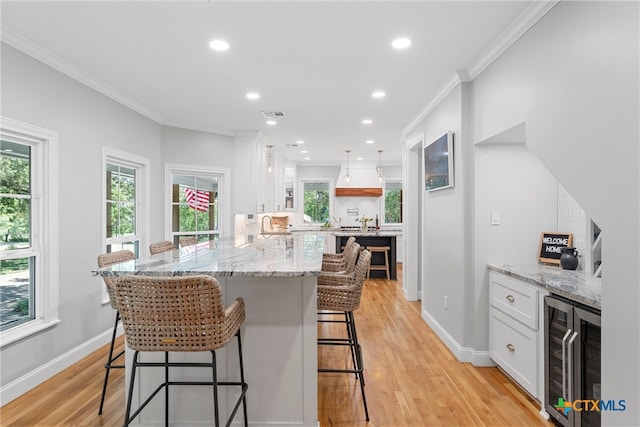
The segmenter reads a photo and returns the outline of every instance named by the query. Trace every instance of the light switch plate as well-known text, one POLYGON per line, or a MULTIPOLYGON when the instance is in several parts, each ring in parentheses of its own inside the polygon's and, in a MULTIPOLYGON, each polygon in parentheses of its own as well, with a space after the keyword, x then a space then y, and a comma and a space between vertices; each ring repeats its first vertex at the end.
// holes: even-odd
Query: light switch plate
POLYGON ((500 225, 501 221, 501 215, 500 211, 496 210, 492 210, 491 213, 491 225, 500 225))

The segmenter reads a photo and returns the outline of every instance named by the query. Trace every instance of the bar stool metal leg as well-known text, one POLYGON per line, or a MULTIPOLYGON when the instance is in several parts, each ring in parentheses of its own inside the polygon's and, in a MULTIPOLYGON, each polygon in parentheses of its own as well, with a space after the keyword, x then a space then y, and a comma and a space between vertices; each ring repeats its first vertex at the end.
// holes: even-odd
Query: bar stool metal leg
POLYGON ((103 411, 104 402, 105 400, 110 370, 112 368, 124 368, 124 365, 113 365, 113 362, 120 358, 124 353, 124 349, 115 356, 113 356, 114 349, 117 332, 117 328, 120 318, 119 311, 116 310, 115 322, 114 323, 111 342, 107 361, 105 365, 105 374, 101 398, 99 410, 99 415, 101 415, 103 411))

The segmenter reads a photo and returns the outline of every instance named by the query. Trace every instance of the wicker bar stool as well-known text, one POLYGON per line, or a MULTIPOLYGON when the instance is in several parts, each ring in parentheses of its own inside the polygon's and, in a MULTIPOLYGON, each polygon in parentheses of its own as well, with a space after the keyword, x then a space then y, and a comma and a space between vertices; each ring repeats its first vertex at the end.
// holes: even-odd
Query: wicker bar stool
POLYGON ((190 246, 191 245, 195 245, 197 242, 197 238, 194 236, 184 236, 179 238, 179 241, 180 247, 190 246))
POLYGON ((175 247, 173 243, 173 242, 166 240, 164 241, 157 242, 150 244, 149 248, 151 255, 154 255, 163 252, 170 251, 176 248, 175 247))
POLYGON ((142 276, 123 276, 114 283, 113 293, 121 315, 128 347, 134 351, 124 425, 128 426, 161 389, 165 388, 165 425, 169 426, 169 387, 184 385, 207 385, 213 388, 215 427, 219 426, 218 386, 237 386, 242 390, 225 426, 231 425, 241 403, 243 407, 244 425, 248 427, 246 400, 247 384, 244 377, 240 328, 246 318, 243 298, 238 298, 225 309, 222 290, 217 280, 209 276, 150 277, 142 276), (145 367, 164 368, 164 380, 131 415, 131 406, 137 369, 145 367), (240 381, 217 381, 216 351, 230 343, 237 336, 240 373, 240 381), (171 367, 189 367, 208 368, 212 370, 212 381, 169 381, 169 371, 171 367), (212 363, 170 362, 169 352, 205 352, 211 352, 212 363), (164 362, 143 362, 139 360, 139 352, 164 352, 164 362))
POLYGON ((349 264, 350 265, 355 265, 358 252, 356 252, 354 257, 353 245, 358 245, 358 250, 360 245, 356 243, 356 237, 350 236, 345 244, 344 248, 341 253, 334 254, 330 253, 323 253, 321 272, 333 272, 346 271, 349 264))
MULTIPOLYGON (((105 366, 105 374, 102 392, 99 409, 99 415, 102 414, 109 377, 110 369, 115 368, 124 368, 124 365, 118 365, 113 363, 124 354, 124 350, 114 356, 114 347, 117 334, 117 328, 120 317, 119 312, 114 302, 114 298, 112 293, 112 289, 115 277, 107 276, 102 276, 109 296, 112 308, 116 310, 115 318, 108 357, 105 366)), ((97 263, 100 268, 135 259, 135 255, 132 251, 126 250, 114 251, 116 252, 106 253, 98 256, 97 263)))
POLYGON ((371 253, 366 249, 361 251, 353 272, 349 274, 343 274, 327 275, 322 285, 318 283, 317 303, 319 322, 326 322, 345 323, 347 327, 347 338, 337 337, 318 337, 318 345, 349 346, 351 351, 353 369, 339 369, 319 368, 317 372, 354 373, 359 381, 362 394, 366 420, 369 421, 369 416, 365 393, 364 366, 361 347, 358 341, 354 313, 359 306, 364 282, 370 265, 371 253), (345 320, 326 320, 321 317, 327 315, 343 315, 345 320))
POLYGON ((378 265, 371 264, 368 271, 367 275, 367 279, 369 279, 371 270, 378 270, 385 271, 387 280, 390 280, 389 259, 389 252, 391 248, 388 246, 367 246, 368 250, 373 253, 384 253, 384 264, 378 265))

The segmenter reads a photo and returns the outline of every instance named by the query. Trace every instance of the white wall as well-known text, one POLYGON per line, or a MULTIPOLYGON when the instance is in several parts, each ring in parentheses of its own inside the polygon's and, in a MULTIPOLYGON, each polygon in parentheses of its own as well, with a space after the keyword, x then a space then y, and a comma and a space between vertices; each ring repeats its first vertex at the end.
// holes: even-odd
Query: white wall
MULTIPOLYGON (((162 163, 159 167, 163 169, 165 164, 187 165, 192 167, 217 168, 232 170, 230 166, 234 164, 234 137, 174 127, 161 126, 162 163)), ((233 224, 231 218, 224 220, 224 215, 220 219, 222 228, 227 236, 232 232, 233 224)), ((157 236, 153 235, 150 241, 159 241, 168 238, 163 233, 157 236)), ((228 196, 228 200, 232 203, 234 190, 233 186, 229 186, 231 192, 228 196)), ((163 222, 167 219, 161 216, 157 218, 163 222)), ((230 173, 228 178, 233 185, 233 179, 230 173)), ((233 206, 229 211, 233 212, 233 206)))
MULTIPOLYGON (((91 350, 91 346, 107 342, 110 337, 104 336, 96 343, 93 339, 112 328, 114 312, 110 305, 101 305, 102 279, 91 276, 90 272, 97 267, 97 255, 104 252, 102 220, 102 189, 104 185, 101 166, 102 146, 107 146, 148 158, 153 166, 151 172, 151 211, 161 211, 161 185, 163 177, 160 166, 160 126, 144 117, 8 46, 2 44, 2 115, 59 132, 59 241, 53 244, 59 255, 59 313, 61 321, 57 326, 31 337, 3 347, 1 351, 0 383, 4 386, 15 380, 56 362, 55 366, 59 367, 74 358, 74 353, 91 350)), ((151 234, 160 234, 161 223, 151 223, 151 234)))
MULTIPOLYGON (((465 330, 464 326, 466 313, 465 300, 468 296, 465 287, 465 270, 470 264, 465 247, 471 241, 466 229, 465 208, 466 192, 472 191, 467 186, 465 175, 470 172, 464 168, 472 167, 466 161, 465 151, 470 150, 462 133, 462 109, 463 85, 459 85, 423 120, 417 125, 407 137, 410 141, 423 133, 425 146, 449 131, 454 132, 454 187, 431 192, 422 191, 422 258, 419 262, 422 270, 422 307, 423 317, 445 342, 453 352, 457 353, 456 347, 465 346, 464 339, 465 330), (445 296, 447 300, 446 309, 444 302, 445 296)), ((417 209, 415 204, 421 202, 412 198, 407 203, 407 209, 417 209)), ((424 182, 419 186, 424 190, 424 182)))
POLYGON ((514 143, 484 143, 475 145, 475 204, 474 221, 475 225, 474 244, 475 295, 473 309, 473 317, 467 326, 472 336, 471 344, 476 351, 488 350, 489 306, 489 281, 487 267, 487 263, 523 263, 536 264, 540 232, 557 231, 557 181, 531 151, 522 142, 514 141, 514 143), (491 213, 495 210, 500 212, 500 225, 491 225, 491 213))
POLYGON ((602 425, 640 425, 640 320, 638 307, 640 299, 639 181, 639 57, 638 2, 560 2, 513 46, 474 81, 474 137, 479 140, 526 121, 526 144, 532 151, 603 230, 602 321, 602 399, 626 399, 625 412, 602 412, 602 425))

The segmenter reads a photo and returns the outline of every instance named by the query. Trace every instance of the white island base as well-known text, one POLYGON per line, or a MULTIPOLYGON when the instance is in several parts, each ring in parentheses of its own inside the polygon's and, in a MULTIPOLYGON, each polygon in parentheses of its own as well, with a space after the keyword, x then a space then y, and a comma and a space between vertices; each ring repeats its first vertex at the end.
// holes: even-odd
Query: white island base
MULTIPOLYGON (((315 276, 277 277, 217 277, 223 289, 226 305, 240 295, 246 303, 246 320, 241 330, 246 383, 248 383, 247 402, 249 423, 252 427, 295 426, 318 427, 317 402, 317 336, 316 315, 317 281, 315 276)), ((174 386, 170 388, 169 415, 171 426, 191 426, 214 425, 213 388, 205 386, 174 386)), ((138 370, 133 399, 132 412, 157 386, 164 376, 163 368, 143 368, 138 370)), ((239 381, 237 342, 235 338, 229 345, 217 351, 218 380, 239 381)), ((164 425, 164 391, 160 391, 142 412, 134 424, 144 426, 164 425)), ((208 368, 171 368, 170 380, 210 380, 212 373, 208 368)), ((223 426, 239 394, 239 387, 220 387, 220 419, 223 426)), ((210 353, 170 353, 170 360, 197 361, 211 361, 210 353)), ((133 350, 126 349, 127 391, 130 377, 133 350)), ((164 354, 140 353, 142 361, 163 360, 164 354)), ((243 425, 242 406, 234 418, 234 425, 243 425)))

